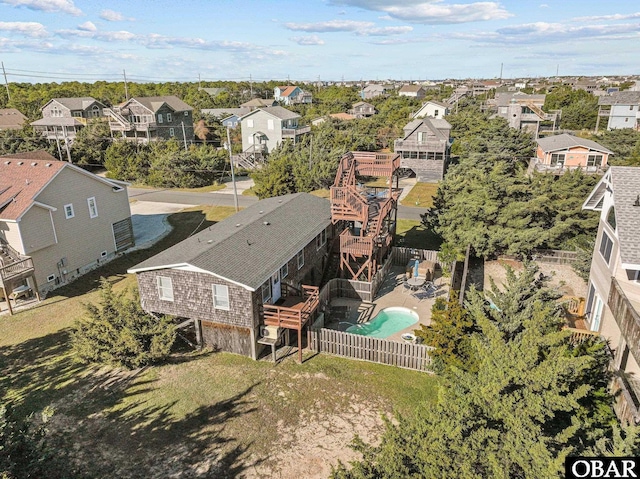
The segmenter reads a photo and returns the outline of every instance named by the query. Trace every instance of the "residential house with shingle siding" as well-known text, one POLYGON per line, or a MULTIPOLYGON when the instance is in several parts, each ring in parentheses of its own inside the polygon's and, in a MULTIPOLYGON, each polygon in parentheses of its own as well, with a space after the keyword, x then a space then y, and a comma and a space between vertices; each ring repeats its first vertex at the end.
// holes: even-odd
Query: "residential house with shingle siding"
POLYGON ((420 85, 407 84, 402 86, 399 90, 398 93, 399 96, 404 96, 413 98, 422 99, 425 97, 426 93, 425 89, 420 85))
POLYGON ((558 111, 553 111, 548 113, 542 110, 547 95, 541 94, 528 94, 521 92, 502 92, 496 94, 494 99, 488 100, 487 104, 491 110, 495 112, 495 115, 506 119, 511 128, 530 131, 537 137, 540 127, 540 123, 544 121, 556 122, 558 117, 558 111))
POLYGON ((451 143, 450 138, 451 125, 444 119, 424 118, 411 121, 404 128, 404 137, 394 141, 394 151, 401 155, 401 167, 413 171, 420 182, 436 182, 443 179, 450 152, 451 143))
POLYGON ((142 142, 147 142, 160 139, 192 142, 194 139, 193 108, 175 96, 157 96, 155 97, 134 97, 111 109, 104 108, 105 114, 109 116, 109 126, 113 137, 142 142))
POLYGON ((0 131, 5 130, 17 130, 22 129, 27 119, 28 118, 18 110, 14 108, 8 108, 4 109, 0 109, 0 131))
POLYGON ((594 141, 581 138, 567 134, 560 134, 537 139, 536 157, 534 161, 534 168, 539 171, 554 170, 567 170, 580 169, 586 172, 600 172, 607 167, 609 157, 613 152, 594 141))
POLYGON ((444 116, 449 114, 450 112, 449 106, 443 103, 434 100, 430 100, 422 104, 421 108, 411 116, 415 119, 428 117, 438 119, 444 118, 444 116))
POLYGON ((607 130, 630 128, 636 130, 640 130, 640 91, 623 91, 621 92, 615 92, 609 95, 599 97, 598 102, 599 107, 596 128, 597 133, 601 122, 606 118, 607 124, 607 130))
MULTIPOLYGON (((3 262, 16 262, 25 257, 31 258, 38 290, 44 292, 69 282, 97 266, 114 258, 117 253, 133 245, 133 235, 126 183, 102 178, 67 162, 58 161, 44 152, 12 154, 0 158, 0 244, 10 257, 3 262)), ((10 280, 12 288, 20 278, 10 280)), ((36 284, 28 284, 32 288, 36 289, 36 284)))
POLYGON ((600 212, 600 219, 590 271, 588 295, 586 302, 586 319, 590 329, 601 334, 607 340, 613 356, 612 365, 615 372, 613 384, 616 395, 616 410, 620 418, 633 423, 640 421, 640 324, 640 224, 640 168, 611 166, 583 204, 583 209, 600 212))
POLYGON ((354 103, 348 113, 352 115, 356 118, 367 118, 372 116, 377 113, 375 108, 372 104, 362 101, 354 103))
POLYGON ((287 86, 278 86, 274 88, 274 100, 275 100, 287 106, 298 104, 312 104, 312 94, 304 91, 296 85, 289 85, 287 86))
POLYGON ((86 125, 88 120, 103 118, 105 105, 91 97, 79 97, 77 98, 55 98, 46 103, 41 109, 43 118, 30 123, 34 128, 49 140, 67 140, 71 141, 75 139, 76 133, 86 125))
POLYGON ((361 89, 360 95, 363 100, 371 99, 379 96, 383 96, 394 89, 393 86, 388 85, 374 84, 370 84, 361 89))
POLYGON ((285 303, 306 285, 319 285, 328 254, 328 246, 333 235, 330 206, 327 200, 304 193, 297 193, 263 200, 212 226, 130 269, 137 276, 142 307, 149 312, 176 316, 193 320, 197 335, 206 346, 255 358, 260 354, 261 327, 265 326, 265 310, 285 303))

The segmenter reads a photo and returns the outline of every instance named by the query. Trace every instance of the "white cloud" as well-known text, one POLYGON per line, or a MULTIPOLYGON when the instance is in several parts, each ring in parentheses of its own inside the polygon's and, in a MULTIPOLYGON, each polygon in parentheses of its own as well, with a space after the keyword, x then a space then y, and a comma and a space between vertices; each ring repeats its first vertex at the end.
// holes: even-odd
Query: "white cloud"
POLYGON ((587 16, 574 18, 573 21, 581 22, 612 21, 624 20, 640 18, 640 12, 629 14, 617 14, 597 16, 587 16))
POLYGON ((135 18, 131 17, 126 17, 121 13, 113 10, 105 9, 100 14, 100 18, 104 19, 104 20, 113 22, 122 21, 135 21, 135 18))
POLYGON ((37 10, 47 12, 58 12, 67 13, 76 16, 82 15, 82 11, 75 6, 73 0, 0 0, 3 3, 14 6, 27 8, 33 10, 37 10))
POLYGON ((311 23, 286 23, 285 27, 293 31, 316 32, 354 32, 365 28, 369 28, 375 25, 371 22, 367 22, 347 20, 331 20, 331 21, 311 23))
POLYGON ((369 10, 385 12, 392 18, 414 23, 425 24, 450 24, 505 19, 514 16, 497 2, 479 2, 464 4, 454 4, 448 3, 442 0, 332 0, 332 4, 353 6, 369 10))
POLYGON ((87 31, 93 32, 97 31, 97 26, 96 28, 95 24, 90 21, 88 21, 78 25, 77 29, 87 31))
POLYGON ((3 37, 0 37, 0 50, 6 53, 15 53, 25 51, 34 52, 50 52, 54 50, 54 46, 52 43, 44 41, 19 41, 3 37))
POLYGON ((316 35, 310 35, 312 36, 296 37, 291 37, 290 40, 300 45, 306 46, 313 45, 324 45, 324 41, 316 35))
POLYGON ((21 34, 26 36, 33 37, 45 37, 49 35, 46 30, 45 26, 40 23, 36 22, 0 22, 0 31, 4 31, 21 34))
POLYGON ((363 36, 385 36, 402 34, 407 33, 413 31, 413 27, 409 26, 397 26, 395 27, 390 27, 372 28, 364 29, 356 31, 356 34, 363 36))

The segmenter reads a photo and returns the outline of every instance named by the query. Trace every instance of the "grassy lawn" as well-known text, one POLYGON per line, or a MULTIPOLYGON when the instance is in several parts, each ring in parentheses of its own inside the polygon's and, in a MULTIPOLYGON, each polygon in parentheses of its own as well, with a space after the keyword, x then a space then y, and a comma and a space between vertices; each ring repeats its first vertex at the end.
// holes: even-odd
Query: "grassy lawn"
POLYGON ((397 219, 397 230, 398 246, 434 250, 439 250, 442 241, 439 236, 430 230, 427 229, 418 221, 406 219, 397 219))
POLYGON ((433 198, 437 192, 438 184, 432 183, 416 183, 416 184, 407 195, 400 203, 404 206, 410 206, 424 208, 429 208, 433 206, 433 198))
POLYGON ((257 195, 254 190, 254 187, 250 187, 252 188, 245 189, 242 193, 243 196, 257 196, 257 195))
POLYGON ((224 183, 219 184, 214 184, 196 188, 175 188, 171 191, 175 191, 198 192, 213 192, 225 189, 227 185, 224 183))
MULTIPOLYGON (((0 323, 0 387, 3 403, 10 403, 23 413, 38 411, 50 404, 56 410, 50 425, 54 442, 64 449, 94 477, 166 477, 202 466, 203 459, 213 464, 210 477, 236 477, 249 468, 271 464, 278 468, 278 459, 273 457, 274 440, 306 451, 307 444, 294 433, 297 429, 326 423, 326 419, 352 410, 355 427, 364 408, 375 416, 396 410, 408 415, 420 401, 434 401, 437 394, 437 379, 426 374, 373 364, 308 353, 302 366, 295 363, 293 355, 276 365, 267 361, 256 361, 236 355, 209 351, 195 352, 178 349, 167 364, 131 373, 107 367, 90 367, 76 361, 70 347, 73 323, 84 314, 84 304, 98 301, 97 289, 101 275, 112 282, 117 291, 135 285, 135 277, 125 273, 128 268, 180 241, 196 230, 200 230, 234 213, 231 207, 198 207, 169 216, 175 230, 153 247, 121 257, 52 294, 36 307, 11 316, 2 316, 0 323)), ((415 228, 398 223, 408 237, 415 228)), ((353 433, 351 426, 343 426, 337 433, 353 433)), ((322 441, 331 441, 332 433, 322 441)))

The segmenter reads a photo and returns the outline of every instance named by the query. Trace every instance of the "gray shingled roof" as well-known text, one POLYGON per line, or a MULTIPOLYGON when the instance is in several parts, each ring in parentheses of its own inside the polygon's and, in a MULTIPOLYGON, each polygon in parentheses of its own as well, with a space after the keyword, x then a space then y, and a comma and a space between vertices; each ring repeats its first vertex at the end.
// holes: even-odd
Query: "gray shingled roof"
POLYGON ((500 93, 496 93, 495 97, 494 102, 496 106, 501 107, 508 106, 513 98, 517 101, 529 101, 537 103, 544 103, 547 95, 541 94, 527 94, 519 92, 502 92, 500 93))
POLYGON ((241 117, 244 118, 256 113, 256 112, 261 111, 268 113, 282 120, 286 120, 300 118, 300 115, 296 113, 286 109, 280 106, 273 106, 267 107, 259 108, 241 117))
POLYGON ((424 88, 420 85, 406 84, 407 85, 403 85, 400 89, 399 92, 403 92, 407 93, 412 92, 417 92, 424 88))
POLYGON ((304 193, 298 193, 261 200, 255 204, 131 268, 128 272, 135 272, 169 267, 181 264, 187 264, 203 269, 223 278, 256 290, 279 268, 292 258, 330 224, 330 204, 328 200, 304 193))
POLYGON ((165 103, 175 111, 191 111, 193 108, 175 96, 153 96, 151 97, 134 97, 129 101, 134 100, 141 104, 153 112, 157 112, 161 106, 165 103))
POLYGON ((599 97, 598 102, 599 105, 640 105, 640 91, 623 91, 621 92, 614 92, 609 95, 599 97))
POLYGON ((210 115, 214 117, 222 119, 226 118, 231 115, 241 116, 250 112, 251 111, 249 108, 245 108, 239 107, 241 108, 223 108, 207 109, 203 109, 200 111, 204 114, 210 115))
POLYGON ((561 134, 538 139, 536 140, 538 144, 544 152, 548 152, 567 149, 574 147, 580 146, 601 152, 613 154, 613 152, 594 141, 589 140, 566 134, 561 134))
MULTIPOLYGON (((78 97, 74 98, 55 98, 50 101, 55 101, 61 104, 67 108, 71 110, 83 110, 89 107, 92 103, 96 102, 104 107, 104 105, 96 100, 92 97, 78 97)), ((50 102, 47 102, 46 107, 50 102)))
POLYGON ((422 118, 424 119, 415 119, 410 122, 403 128, 404 134, 404 139, 406 139, 419 127, 423 124, 434 133, 438 140, 444 141, 448 141, 448 136, 443 133, 442 129, 450 130, 451 126, 445 119, 422 118))
POLYGON ((616 219, 616 230, 619 241, 621 262, 627 264, 640 265, 640 206, 633 206, 640 193, 640 167, 620 167, 614 166, 610 168, 616 219))

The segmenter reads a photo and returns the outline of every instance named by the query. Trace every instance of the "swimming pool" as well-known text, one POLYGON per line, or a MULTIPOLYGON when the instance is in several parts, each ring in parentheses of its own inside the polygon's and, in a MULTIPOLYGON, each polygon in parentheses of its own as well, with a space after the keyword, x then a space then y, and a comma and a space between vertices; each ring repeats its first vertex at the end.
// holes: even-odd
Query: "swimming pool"
POLYGON ((419 317, 418 314, 411 310, 403 307, 392 307, 381 310, 370 322, 357 324, 348 328, 345 332, 366 336, 380 338, 385 338, 418 322, 419 317))

